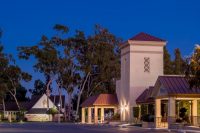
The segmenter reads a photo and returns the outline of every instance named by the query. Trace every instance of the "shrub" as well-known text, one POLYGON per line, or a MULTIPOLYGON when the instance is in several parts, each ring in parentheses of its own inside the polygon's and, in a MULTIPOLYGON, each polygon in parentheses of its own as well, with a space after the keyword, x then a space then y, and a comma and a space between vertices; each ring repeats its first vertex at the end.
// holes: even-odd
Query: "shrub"
POLYGON ((120 120, 120 114, 116 113, 112 118, 112 120, 120 120))
POLYGON ((177 120, 176 118, 176 123, 182 123, 183 122, 179 117, 177 120))
POLYGON ((141 118, 142 121, 147 122, 154 122, 154 116, 153 115, 145 114, 147 115, 143 115, 141 118))
POLYGON ((135 118, 138 118, 139 116, 139 110, 140 112, 139 107, 133 107, 133 113, 135 118))
POLYGON ((50 108, 48 112, 48 114, 50 114, 54 115, 58 113, 58 110, 55 108, 50 108))

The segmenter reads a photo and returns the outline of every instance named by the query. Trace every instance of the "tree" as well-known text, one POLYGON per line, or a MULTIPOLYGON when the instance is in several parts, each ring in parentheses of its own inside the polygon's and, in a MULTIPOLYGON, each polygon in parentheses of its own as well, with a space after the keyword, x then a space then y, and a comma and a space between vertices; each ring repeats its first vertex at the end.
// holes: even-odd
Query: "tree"
MULTIPOLYGON (((50 86, 53 80, 55 80, 56 76, 56 74, 58 67, 58 52, 55 47, 55 43, 52 39, 48 39, 46 36, 42 36, 41 40, 38 45, 37 43, 35 46, 27 47, 18 47, 19 53, 19 58, 28 60, 30 57, 31 56, 35 57, 36 61, 35 65, 33 66, 35 70, 36 71, 42 73, 43 73, 46 78, 47 81, 46 86, 46 93, 48 97, 50 96, 50 86)), ((47 97, 47 102, 48 108, 49 110, 49 98, 48 99, 47 97)))
MULTIPOLYGON (((3 71, 4 71, 6 66, 8 65, 8 61, 6 57, 8 56, 4 53, 3 52, 3 45, 1 43, 1 39, 0 41, 0 74, 1 76, 3 71)), ((5 113, 5 103, 6 89, 7 89, 6 85, 3 81, 3 79, 4 78, 0 77, 0 101, 3 105, 4 115, 5 113)), ((0 40, 2 35, 2 30, 0 28, 0 40)))
MULTIPOLYGON (((31 80, 31 76, 27 73, 22 71, 16 64, 14 58, 13 60, 12 55, 6 54, 3 51, 3 47, 0 43, 0 79, 1 93, 1 97, 3 101, 3 104, 6 104, 4 103, 5 95, 8 93, 12 96, 17 105, 17 106, 20 111, 20 106, 18 102, 18 99, 20 98, 21 98, 25 97, 26 91, 22 86, 21 83, 21 81, 23 81, 27 82, 31 80)), ((21 99, 19 100, 23 100, 25 99, 21 99)), ((3 106, 5 107, 5 105, 3 106)), ((5 110, 5 108, 3 109, 5 110)))
MULTIPOLYGON (((26 97, 27 89, 20 84, 17 88, 16 91, 16 99, 19 101, 26 101, 29 99, 26 97)), ((5 101, 15 101, 12 95, 9 94, 11 93, 7 93, 6 98, 5 96, 5 101)))
POLYGON ((171 59, 171 57, 165 45, 164 50, 164 74, 173 74, 173 65, 171 59))
POLYGON ((76 31, 76 34, 68 38, 65 34, 69 31, 68 27, 61 25, 57 25, 53 28, 58 32, 56 35, 49 39, 45 36, 43 36, 39 44, 31 47, 22 47, 18 48, 19 52, 19 57, 25 59, 29 59, 33 55, 37 61, 34 67, 36 70, 44 74, 47 78, 47 89, 52 81, 53 80, 56 82, 58 90, 65 89, 69 96, 76 90, 78 90, 78 95, 76 115, 79 111, 80 100, 88 97, 89 96, 101 93, 115 93, 115 80, 119 77, 120 67, 120 55, 118 46, 120 39, 116 37, 106 29, 96 25, 95 29, 94 34, 86 37, 83 31, 76 31))
POLYGON ((4 81, 2 82, 6 83, 7 89, 7 90, 12 97, 13 97, 15 102, 16 102, 18 108, 20 111, 20 106, 18 102, 17 95, 17 88, 18 90, 21 86, 21 81, 23 81, 27 82, 31 80, 31 75, 27 74, 29 73, 24 72, 16 65, 8 65, 8 66, 5 70, 3 74, 4 75, 0 75, 4 78, 4 81))
POLYGON ((72 94, 74 91, 74 89, 78 87, 80 81, 80 77, 79 73, 78 73, 76 68, 72 62, 70 64, 70 60, 67 60, 65 57, 62 61, 62 65, 63 64, 60 70, 60 74, 58 75, 60 75, 59 79, 61 87, 67 92, 69 105, 68 116, 70 117, 68 118, 70 121, 71 110, 72 104, 71 100, 72 98, 72 94))
POLYGON ((186 76, 188 78, 190 86, 190 88, 198 88, 199 90, 200 86, 200 46, 198 45, 196 45, 196 46, 192 55, 192 56, 187 59, 187 63, 186 76))
POLYGON ((20 110, 20 107, 17 98, 17 91, 21 86, 21 81, 25 81, 27 82, 31 80, 31 76, 27 73, 22 71, 15 63, 14 59, 10 57, 12 56, 10 55, 5 54, 1 51, 3 51, 3 47, 1 46, 0 50, 1 54, 0 63, 0 83, 2 87, 3 88, 5 93, 9 93, 13 98, 17 105, 19 110, 20 110))
POLYGON ((185 68, 185 63, 182 57, 181 58, 181 53, 179 49, 178 48, 174 50, 176 51, 174 52, 175 56, 174 63, 173 62, 174 66, 174 72, 173 73, 178 75, 183 74, 184 74, 184 68, 185 70, 184 66, 185 68))
POLYGON ((37 79, 38 80, 35 80, 34 84, 34 88, 35 89, 31 90, 32 95, 42 95, 46 93, 46 84, 39 79, 37 79))
POLYGON ((72 43, 73 43, 76 50, 77 55, 76 58, 80 66, 81 76, 82 74, 81 79, 82 79, 81 84, 79 88, 77 104, 76 114, 78 117, 80 101, 83 93, 83 95, 84 99, 88 97, 89 96, 101 93, 115 93, 115 84, 116 78, 120 77, 119 76, 120 68, 120 58, 119 49, 118 45, 121 40, 108 31, 108 30, 97 25, 95 29, 94 35, 93 35, 86 37, 85 36, 83 32, 78 31, 74 38, 72 39, 72 43))

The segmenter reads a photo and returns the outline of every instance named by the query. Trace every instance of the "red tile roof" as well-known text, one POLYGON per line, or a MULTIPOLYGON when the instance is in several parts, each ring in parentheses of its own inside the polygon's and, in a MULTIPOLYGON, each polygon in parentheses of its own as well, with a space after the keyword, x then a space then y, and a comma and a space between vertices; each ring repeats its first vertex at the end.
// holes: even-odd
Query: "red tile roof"
POLYGON ((140 33, 129 39, 129 40, 140 41, 158 41, 165 42, 165 40, 161 39, 146 33, 142 32, 140 33))
POLYGON ((158 80, 163 86, 166 90, 167 90, 168 94, 200 94, 200 88, 195 88, 191 89, 189 85, 188 80, 183 76, 160 76, 159 75, 158 80))
POLYGON ((136 100, 137 105, 138 104, 145 103, 153 103, 154 102, 154 98, 152 97, 151 96, 152 90, 153 92, 154 87, 150 86, 152 87, 150 87, 147 89, 140 95, 139 96, 136 100))
POLYGON ((98 105, 118 105, 118 100, 116 95, 112 94, 100 94, 98 95, 89 97, 89 98, 84 101, 81 105, 81 107, 88 107, 98 105))

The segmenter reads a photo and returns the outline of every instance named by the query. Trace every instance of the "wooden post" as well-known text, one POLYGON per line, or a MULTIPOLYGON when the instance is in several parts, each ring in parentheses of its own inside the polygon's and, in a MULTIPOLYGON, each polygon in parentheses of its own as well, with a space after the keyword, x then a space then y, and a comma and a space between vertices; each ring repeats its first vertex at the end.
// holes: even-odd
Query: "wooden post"
POLYGON ((160 126, 159 124, 161 121, 161 99, 156 99, 155 102, 155 126, 156 128, 160 126))
POLYGON ((104 121, 104 108, 102 106, 101 111, 101 123, 105 122, 104 121))
POLYGON ((94 123, 97 124, 98 122, 98 108, 96 106, 94 109, 94 123))
POLYGON ((81 119, 82 123, 85 123, 85 108, 82 108, 82 121, 81 119))
POLYGON ((91 112, 91 107, 88 107, 88 123, 91 124, 92 123, 92 119, 91 121, 92 117, 91 112))
POLYGON ((198 104, 197 106, 198 102, 197 99, 196 99, 192 101, 192 111, 191 109, 192 113, 192 117, 191 115, 192 119, 192 122, 194 126, 197 126, 198 124, 197 116, 198 114, 197 110, 199 110, 197 108, 198 104))

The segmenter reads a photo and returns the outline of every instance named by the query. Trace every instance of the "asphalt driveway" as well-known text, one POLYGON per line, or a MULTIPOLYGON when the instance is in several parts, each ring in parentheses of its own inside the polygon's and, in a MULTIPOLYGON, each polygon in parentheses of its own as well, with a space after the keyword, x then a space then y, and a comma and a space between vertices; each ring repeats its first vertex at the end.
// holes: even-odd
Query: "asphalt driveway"
POLYGON ((166 133, 169 131, 165 130, 161 130, 145 129, 138 127, 116 127, 104 125, 90 125, 72 124, 64 123, 60 124, 54 123, 16 123, 12 124, 6 123, 1 123, 0 126, 0 133, 157 133, 166 133))

